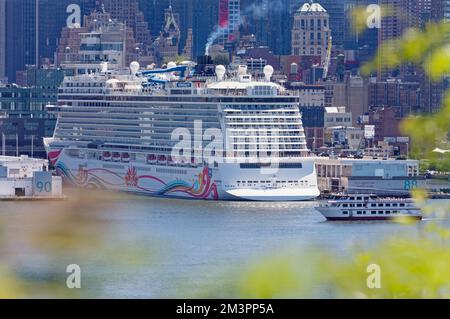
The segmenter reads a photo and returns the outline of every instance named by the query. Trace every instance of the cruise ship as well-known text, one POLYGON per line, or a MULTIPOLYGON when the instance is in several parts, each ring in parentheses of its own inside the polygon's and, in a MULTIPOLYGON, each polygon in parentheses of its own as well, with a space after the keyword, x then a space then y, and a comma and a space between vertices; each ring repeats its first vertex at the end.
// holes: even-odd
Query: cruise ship
POLYGON ((119 191, 163 197, 210 200, 293 201, 311 200, 320 195, 313 157, 309 157, 299 106, 299 96, 272 81, 273 69, 270 65, 265 67, 263 76, 255 80, 247 71, 246 66, 240 66, 228 71, 224 66, 212 67, 214 77, 201 76, 193 72, 196 63, 186 62, 177 65, 171 61, 165 69, 141 68, 137 62, 132 62, 129 68, 121 70, 108 70, 107 63, 95 72, 65 78, 59 91, 58 104, 47 108, 58 116, 54 137, 44 140, 50 162, 66 182, 80 187, 119 191))

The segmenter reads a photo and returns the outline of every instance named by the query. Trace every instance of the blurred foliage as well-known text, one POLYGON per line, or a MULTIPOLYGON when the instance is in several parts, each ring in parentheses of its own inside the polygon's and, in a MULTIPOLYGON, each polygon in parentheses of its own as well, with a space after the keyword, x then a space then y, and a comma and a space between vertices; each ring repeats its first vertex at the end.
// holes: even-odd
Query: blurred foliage
POLYGON ((128 198, 123 195, 98 191, 86 191, 70 189, 69 200, 61 202, 46 202, 12 203, 0 202, 0 298, 66 298, 95 297, 93 290, 102 286, 100 276, 93 276, 84 272, 87 261, 100 260, 104 264, 125 269, 141 267, 148 259, 147 253, 137 249, 133 250, 124 242, 124 247, 110 245, 111 236, 115 237, 115 243, 121 243, 114 231, 114 225, 102 214, 114 212, 116 202, 128 198), (71 274, 66 272, 66 266, 77 263, 81 268, 82 289, 68 289, 66 285, 67 277, 71 274), (39 260, 39 265, 32 264, 35 260, 39 260))

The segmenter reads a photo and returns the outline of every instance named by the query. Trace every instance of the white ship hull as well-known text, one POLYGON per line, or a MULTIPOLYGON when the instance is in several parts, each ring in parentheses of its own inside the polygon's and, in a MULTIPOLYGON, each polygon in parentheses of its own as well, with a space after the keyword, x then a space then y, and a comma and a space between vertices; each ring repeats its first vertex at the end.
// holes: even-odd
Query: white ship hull
POLYGON ((54 159, 54 164, 59 174, 63 177, 65 182, 78 187, 128 192, 144 195, 174 198, 211 200, 285 201, 299 201, 312 200, 319 196, 320 192, 317 185, 313 159, 295 160, 302 163, 302 169, 281 168, 271 171, 267 171, 256 169, 241 169, 239 164, 219 164, 219 168, 210 168, 206 166, 192 167, 133 162, 128 163, 90 159, 83 159, 69 156, 65 150, 49 152, 49 157, 54 159), (241 183, 244 181, 250 181, 258 183, 241 183))

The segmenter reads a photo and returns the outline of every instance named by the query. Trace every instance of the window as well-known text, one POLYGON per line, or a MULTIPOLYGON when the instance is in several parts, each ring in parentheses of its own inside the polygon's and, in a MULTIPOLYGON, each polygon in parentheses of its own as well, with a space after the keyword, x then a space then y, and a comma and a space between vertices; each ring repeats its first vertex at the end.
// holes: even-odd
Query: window
POLYGON ((363 207, 363 204, 357 204, 357 207, 363 207))
POLYGON ((372 216, 373 215, 376 215, 376 211, 371 211, 372 216))
POLYGON ((359 200, 362 200, 362 197, 358 197, 355 199, 359 200))
POLYGON ((400 207, 405 207, 405 205, 406 204, 402 203, 401 202, 400 207))
POLYGON ((348 215, 348 211, 343 211, 342 214, 344 215, 348 215))
POLYGON ((348 204, 343 204, 343 207, 348 207, 348 204))
POLYGON ((383 211, 378 211, 378 214, 381 215, 383 214, 383 211))

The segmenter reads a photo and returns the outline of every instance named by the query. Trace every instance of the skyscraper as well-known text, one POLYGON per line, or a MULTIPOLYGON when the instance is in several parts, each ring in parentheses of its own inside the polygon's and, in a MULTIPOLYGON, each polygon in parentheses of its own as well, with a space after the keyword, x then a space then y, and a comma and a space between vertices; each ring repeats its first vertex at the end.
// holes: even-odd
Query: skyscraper
POLYGON ((219 10, 218 1, 202 0, 192 0, 193 10, 192 24, 193 32, 193 55, 194 57, 205 54, 205 49, 208 39, 210 35, 216 27, 218 22, 219 10))
POLYGON ((229 41, 235 41, 233 33, 238 30, 241 22, 240 9, 240 0, 219 0, 219 17, 218 21, 220 36, 219 34, 218 43, 224 45, 229 41))
MULTIPOLYGON (((345 21, 346 17, 345 14, 345 10, 346 4, 348 0, 317 0, 325 9, 328 13, 330 17, 330 27, 332 31, 333 42, 333 46, 342 46, 344 43, 344 37, 345 21)), ((304 4, 310 2, 309 0, 291 0, 292 10, 296 10, 304 4)), ((373 1, 371 2, 375 3, 378 1, 373 1)))
POLYGON ((179 0, 139 0, 139 8, 143 13, 149 29, 153 38, 157 38, 164 27, 165 12, 171 5, 173 11, 177 18, 177 23, 180 30, 180 49, 185 46, 188 35, 189 28, 192 28, 193 1, 179 0))
POLYGON ((112 18, 125 23, 132 28, 135 36, 136 41, 144 45, 144 47, 150 46, 151 42, 151 35, 146 21, 143 14, 138 5, 138 0, 103 0, 104 8, 105 6, 106 11, 110 13, 112 18))
POLYGON ((6 75, 11 83, 16 81, 16 71, 20 70, 24 70, 26 65, 34 65, 36 62, 36 5, 36 0, 6 0, 6 75))
POLYGON ((292 23, 291 4, 290 0, 273 0, 269 5, 269 15, 268 19, 269 23, 269 27, 268 31, 269 35, 269 46, 272 51, 276 54, 281 55, 289 55, 291 52, 291 35, 292 23))
POLYGON ((75 8, 73 5, 77 5, 80 10, 79 14, 82 22, 83 16, 88 15, 96 8, 96 0, 39 0, 39 62, 41 63, 45 60, 49 60, 50 62, 54 62, 54 56, 57 46, 58 39, 60 38, 62 28, 66 26, 68 17, 74 13, 75 8))
POLYGON ((294 16, 294 23, 292 31, 292 55, 301 56, 320 56, 323 64, 326 60, 329 47, 329 41, 331 36, 331 32, 329 24, 329 16, 326 10, 318 3, 311 2, 303 4, 301 8, 298 9, 294 16))
POLYGON ((0 0, 0 82, 5 79, 6 75, 5 63, 6 61, 6 41, 5 43, 6 37, 6 10, 5 12, 6 6, 6 0, 0 0))

